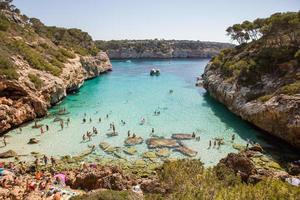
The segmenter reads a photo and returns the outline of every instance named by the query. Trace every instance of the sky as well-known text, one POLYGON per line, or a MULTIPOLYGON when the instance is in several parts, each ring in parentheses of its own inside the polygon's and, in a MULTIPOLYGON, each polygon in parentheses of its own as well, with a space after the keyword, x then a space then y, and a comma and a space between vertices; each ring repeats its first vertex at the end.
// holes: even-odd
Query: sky
POLYGON ((225 42, 231 42, 225 31, 227 27, 245 20, 253 20, 259 17, 264 18, 276 12, 296 11, 300 10, 300 0, 196 0, 14 0, 14 4, 25 14, 30 17, 34 17, 38 18, 47 25, 71 28, 79 28, 89 33, 95 40, 130 39, 180 39, 210 41, 225 42))

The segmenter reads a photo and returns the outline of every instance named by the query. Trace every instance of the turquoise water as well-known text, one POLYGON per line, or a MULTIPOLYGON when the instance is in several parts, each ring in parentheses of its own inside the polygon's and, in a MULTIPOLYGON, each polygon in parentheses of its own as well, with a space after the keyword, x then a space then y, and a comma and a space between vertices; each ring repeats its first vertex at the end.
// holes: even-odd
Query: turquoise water
MULTIPOLYGON (((55 156, 68 155, 75 155, 87 149, 89 145, 97 145, 96 155, 111 157, 105 153, 97 146, 102 140, 115 146, 124 147, 124 141, 129 130, 138 136, 142 136, 145 140, 150 137, 151 128, 155 128, 155 134, 159 136, 170 137, 172 133, 190 133, 194 132, 201 137, 200 141, 185 141, 186 146, 198 151, 198 157, 207 165, 215 164, 229 152, 235 152, 230 141, 232 134, 236 135, 235 143, 246 144, 246 138, 264 143, 259 137, 260 133, 247 123, 229 112, 226 108, 209 97, 203 88, 195 87, 196 77, 202 73, 208 60, 204 59, 200 60, 189 59, 191 60, 153 60, 113 61, 113 71, 85 83, 78 93, 66 97, 62 103, 50 110, 51 115, 38 123, 48 124, 50 130, 41 136, 39 129, 32 129, 33 123, 29 123, 23 127, 22 133, 17 129, 9 132, 8 146, 1 150, 14 149, 17 153, 28 155, 33 151, 55 156), (64 108, 71 114, 60 116, 65 119, 70 118, 71 122, 61 130, 59 123, 53 121, 55 114, 60 108, 64 108), (82 135, 88 131, 92 131, 93 125, 101 132, 89 142, 82 143, 82 135), (214 148, 208 149, 209 140, 222 136, 225 140, 225 144, 220 149, 214 148), (110 123, 114 123, 119 136, 108 138, 106 134, 110 123), (157 77, 149 77, 149 70, 155 66, 161 70, 161 75, 157 77), (26 144, 32 136, 39 139, 41 143, 34 145, 26 144), (141 118, 145 118, 145 125, 139 125, 141 118), (153 115, 155 110, 159 110, 161 114, 157 116, 153 115), (86 112, 87 123, 81 123, 86 112), (99 117, 103 118, 102 123, 98 122, 99 117), (168 93, 171 88, 174 92, 172 94, 168 93), (125 121, 126 125, 122 125, 121 120, 125 121), (105 115, 110 114, 107 120, 105 115), (89 118, 93 119, 91 124, 89 118)), ((128 159, 139 159, 141 154, 148 150, 146 144, 137 145, 138 155, 134 156, 122 155, 128 159)), ((171 157, 185 157, 178 153, 172 153, 171 157)))

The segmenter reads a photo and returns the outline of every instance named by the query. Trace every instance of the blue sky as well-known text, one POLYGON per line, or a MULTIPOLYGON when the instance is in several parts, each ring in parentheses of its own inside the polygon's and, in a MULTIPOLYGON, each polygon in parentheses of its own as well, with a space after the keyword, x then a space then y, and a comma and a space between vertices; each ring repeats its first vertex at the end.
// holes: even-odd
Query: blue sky
POLYGON ((110 0, 15 0, 14 3, 23 13, 30 17, 35 17, 40 19, 47 25, 53 25, 71 28, 75 27, 81 29, 90 33, 94 39, 101 39, 105 40, 116 39, 152 39, 156 38, 161 39, 182 39, 229 42, 229 38, 226 36, 225 29, 232 24, 241 22, 245 20, 252 20, 258 17, 266 17, 275 12, 296 11, 300 10, 300 0, 204 0, 110 0))

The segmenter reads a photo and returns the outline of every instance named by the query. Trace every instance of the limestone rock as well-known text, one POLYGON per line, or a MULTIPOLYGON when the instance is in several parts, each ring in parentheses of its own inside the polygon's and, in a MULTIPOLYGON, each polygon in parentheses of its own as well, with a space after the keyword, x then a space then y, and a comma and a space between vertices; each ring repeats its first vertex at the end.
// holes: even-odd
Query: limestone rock
POLYGON ((38 70, 33 68, 25 61, 20 57, 14 57, 18 72, 21 76, 16 80, 12 80, 0 79, 0 134, 23 123, 30 121, 38 117, 42 117, 47 115, 47 109, 61 101, 68 93, 78 90, 82 85, 85 79, 89 79, 97 76, 107 71, 111 70, 112 67, 108 57, 104 52, 100 52, 95 57, 91 56, 87 56, 81 59, 79 55, 76 55, 76 58, 69 60, 65 65, 60 76, 55 76, 48 72, 38 70), (27 74, 36 74, 43 82, 42 88, 36 89, 35 87, 29 79, 27 74))
POLYGON ((204 88, 208 91, 211 96, 226 106, 231 111, 245 120, 273 135, 286 141, 296 147, 300 148, 300 96, 296 95, 274 94, 271 98, 264 102, 254 98, 260 94, 267 94, 272 93, 286 81, 271 76, 273 75, 266 75, 261 78, 260 82, 256 84, 261 86, 260 87, 239 85, 238 80, 234 79, 230 81, 224 76, 221 70, 210 62, 206 67, 203 76, 202 74, 204 88))
POLYGON ((18 156, 18 154, 12 150, 8 150, 8 151, 1 153, 0 154, 0 158, 9 158, 18 156))
POLYGON ((147 140, 147 144, 149 148, 165 148, 163 147, 171 148, 178 147, 179 145, 176 140, 172 139, 158 138, 151 138, 147 140))
POLYGON ((31 138, 28 143, 29 144, 36 144, 40 141, 35 138, 31 138))

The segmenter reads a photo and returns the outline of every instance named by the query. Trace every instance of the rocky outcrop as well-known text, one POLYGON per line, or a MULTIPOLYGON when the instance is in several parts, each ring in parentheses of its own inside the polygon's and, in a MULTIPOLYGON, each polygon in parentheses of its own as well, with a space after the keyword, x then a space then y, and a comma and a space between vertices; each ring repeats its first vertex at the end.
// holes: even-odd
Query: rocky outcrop
POLYGON ((95 167, 94 169, 90 169, 88 173, 84 171, 73 176, 70 173, 74 173, 73 172, 69 172, 69 176, 70 177, 67 183, 67 184, 71 186, 71 188, 79 188, 90 191, 90 190, 101 189, 122 190, 132 189, 131 188, 133 184, 134 180, 132 179, 128 176, 124 175, 122 171, 116 167, 95 167))
POLYGON ((218 167, 225 166, 241 177, 242 180, 249 183, 256 183, 260 181, 265 179, 270 178, 285 180, 287 178, 292 177, 296 174, 289 174, 276 162, 257 151, 245 150, 247 151, 242 151, 238 153, 232 153, 228 154, 225 158, 221 159, 217 166, 218 167))
POLYGON ((238 84, 238 80, 234 79, 229 80, 224 77, 220 69, 215 67, 211 62, 206 67, 203 76, 202 74, 204 88, 208 91, 210 95, 220 102, 227 106, 229 110, 238 115, 243 119, 249 122, 271 134, 286 141, 296 147, 300 148, 300 96, 296 95, 276 94, 266 101, 261 101, 256 98, 267 91, 272 91, 273 87, 278 86, 283 81, 277 78, 265 76, 254 86, 245 86, 238 84))
POLYGON ((93 78, 107 71, 111 70, 111 64, 109 58, 104 52, 100 52, 97 56, 88 56, 80 58, 77 54, 76 58, 70 60, 66 63, 60 76, 55 76, 47 72, 34 69, 29 66, 22 58, 16 57, 14 59, 15 64, 19 66, 18 71, 20 77, 16 80, 10 80, 0 79, 0 134, 25 122, 47 115, 47 109, 59 102, 69 93, 78 90, 84 82, 84 80, 93 78), (28 74, 34 74, 41 79, 43 83, 41 88, 37 88, 28 78, 28 74))

